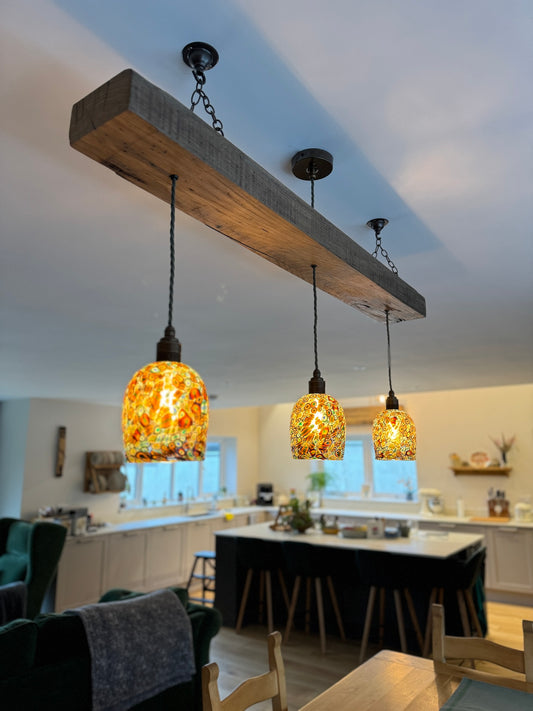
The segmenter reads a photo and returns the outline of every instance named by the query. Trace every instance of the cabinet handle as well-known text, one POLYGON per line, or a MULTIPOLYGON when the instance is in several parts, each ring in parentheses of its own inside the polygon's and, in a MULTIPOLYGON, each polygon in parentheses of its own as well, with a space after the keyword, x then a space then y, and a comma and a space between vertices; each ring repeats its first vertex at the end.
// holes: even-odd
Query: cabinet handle
POLYGON ((134 537, 140 534, 137 533, 139 532, 125 532, 121 535, 124 537, 134 537))
POLYGON ((93 543, 93 540, 85 538, 77 538, 76 540, 76 544, 89 544, 93 543))
POLYGON ((162 530, 165 531, 171 531, 179 529, 180 527, 179 525, 176 525, 172 526, 163 526, 162 530))
POLYGON ((510 527, 502 528, 504 527, 496 529, 500 532, 513 533, 514 533, 518 532, 518 528, 514 527, 510 527))
POLYGON ((438 526, 443 529, 454 529, 456 528, 456 524, 452 523, 439 523, 438 526))

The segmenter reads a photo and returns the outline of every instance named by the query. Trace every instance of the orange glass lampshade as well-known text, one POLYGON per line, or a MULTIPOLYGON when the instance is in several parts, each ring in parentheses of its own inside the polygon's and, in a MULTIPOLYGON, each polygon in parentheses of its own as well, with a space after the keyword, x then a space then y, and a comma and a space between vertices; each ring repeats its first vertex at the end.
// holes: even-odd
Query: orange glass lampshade
POLYGON ((377 415, 373 423, 372 436, 376 460, 416 460, 416 430, 413 420, 405 411, 398 409, 386 409, 377 415))
POLYGON ((122 415, 122 425, 125 455, 128 462, 167 461, 196 461, 205 459, 207 433, 209 414, 206 388, 198 373, 180 361, 159 360, 147 365, 135 373, 126 389, 122 415))
POLYGON ((310 393, 300 398, 294 406, 291 417, 290 426, 290 440, 293 459, 306 459, 339 460, 343 459, 345 444, 345 418, 343 410, 336 399, 324 393, 310 393))

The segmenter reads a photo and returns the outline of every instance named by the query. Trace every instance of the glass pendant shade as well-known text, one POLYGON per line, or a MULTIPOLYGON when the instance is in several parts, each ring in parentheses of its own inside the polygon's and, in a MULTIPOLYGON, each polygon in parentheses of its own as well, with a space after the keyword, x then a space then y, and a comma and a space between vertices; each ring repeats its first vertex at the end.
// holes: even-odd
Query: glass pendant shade
POLYGON ((135 373, 126 389, 122 417, 123 440, 126 459, 130 462, 167 461, 196 461, 205 459, 207 433, 209 414, 206 388, 198 373, 182 362, 159 360, 147 365, 135 373))
POLYGON ((386 409, 377 415, 373 423, 372 436, 376 460, 416 460, 416 430, 413 420, 406 412, 398 409, 386 409))
POLYGON ((293 459, 342 460, 344 456, 345 438, 345 418, 343 410, 336 399, 324 393, 310 393, 300 398, 293 407, 290 424, 290 442, 293 459))

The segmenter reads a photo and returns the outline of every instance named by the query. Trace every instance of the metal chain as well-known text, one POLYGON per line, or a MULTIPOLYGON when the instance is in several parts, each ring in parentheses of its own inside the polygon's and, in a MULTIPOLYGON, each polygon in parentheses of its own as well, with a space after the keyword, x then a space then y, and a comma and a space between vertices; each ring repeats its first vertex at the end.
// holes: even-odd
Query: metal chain
POLYGON ((381 236, 376 233, 376 245, 374 251, 371 255, 376 259, 378 255, 378 249, 386 260, 390 268, 394 274, 398 275, 398 270, 390 258, 388 253, 383 247, 381 243, 381 236))
POLYGON ((385 309, 386 320, 387 342, 388 366, 389 389, 392 393, 393 387, 392 389, 391 370, 391 346, 390 342, 389 319, 389 309, 385 309))
POLYGON ((193 70, 193 75, 196 80, 196 86, 191 96, 191 110, 192 112, 202 99, 205 111, 212 118, 212 126, 215 131, 224 137, 222 122, 216 118, 214 107, 212 106, 208 97, 203 88, 206 81, 206 78, 204 72, 200 70, 193 70))

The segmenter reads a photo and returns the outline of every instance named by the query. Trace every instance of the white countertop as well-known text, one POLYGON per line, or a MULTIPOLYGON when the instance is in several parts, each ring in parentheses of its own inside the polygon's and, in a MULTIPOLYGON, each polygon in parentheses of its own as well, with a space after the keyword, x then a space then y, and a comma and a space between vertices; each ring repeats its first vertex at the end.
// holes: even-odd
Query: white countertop
MULTIPOLYGON (((512 519, 508 522, 494 521, 476 521, 469 517, 460 518, 456 516, 437 514, 430 516, 423 516, 417 513, 411 513, 384 511, 377 509, 371 511, 358 509, 338 509, 331 507, 311 509, 312 516, 317 519, 322 515, 364 519, 365 522, 373 518, 383 518, 390 522, 401 521, 413 521, 434 523, 437 528, 439 524, 457 524, 475 526, 492 526, 533 529, 533 522, 523 522, 512 519)), ((275 515, 279 507, 248 506, 246 507, 236 507, 199 514, 179 515, 124 521, 124 523, 105 524, 93 531, 73 537, 76 538, 140 530, 168 526, 182 525, 197 521, 223 519, 226 514, 238 515, 259 513, 267 511, 275 515)))
POLYGON ((272 531, 269 522, 242 527, 215 531, 215 536, 228 537, 259 538, 263 540, 303 542, 319 546, 339 548, 372 550, 393 553, 438 558, 446 558, 472 546, 483 545, 483 535, 465 533, 420 531, 408 538, 382 539, 355 539, 343 538, 339 535, 330 535, 311 529, 304 534, 289 532, 272 531))

